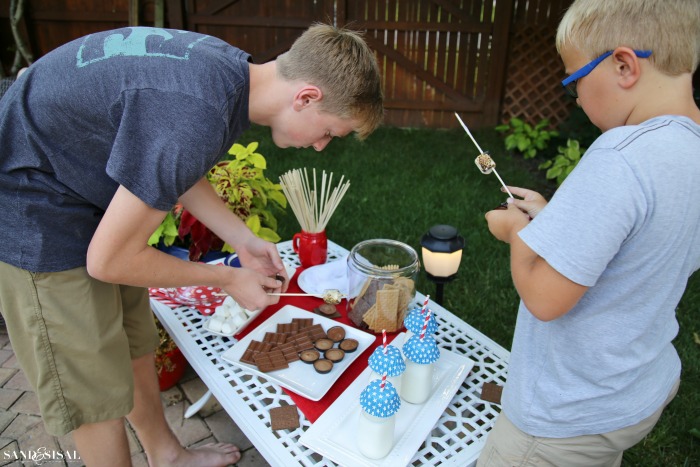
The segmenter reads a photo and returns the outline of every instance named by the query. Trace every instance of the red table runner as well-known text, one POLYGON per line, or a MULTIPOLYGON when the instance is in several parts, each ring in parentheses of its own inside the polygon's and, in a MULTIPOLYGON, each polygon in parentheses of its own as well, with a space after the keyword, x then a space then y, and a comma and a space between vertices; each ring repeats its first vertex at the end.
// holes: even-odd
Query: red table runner
MULTIPOLYGON (((310 400, 286 388, 281 387, 291 398, 310 422, 315 422, 324 412, 366 368, 368 364, 368 358, 378 345, 382 345, 382 335, 377 335, 374 343, 353 362, 337 380, 323 397, 317 401, 310 400)), ((312 310, 324 302, 319 298, 303 296, 291 297, 284 296, 280 299, 279 303, 263 310, 247 328, 236 336, 236 339, 241 340, 285 305, 292 305, 308 311, 313 315, 312 310)), ((341 316, 333 320, 355 327, 347 317, 345 299, 335 307, 341 316)), ((294 293, 302 292, 297 283, 297 277, 303 269, 299 267, 291 280, 287 292, 294 293)), ((150 289, 151 296, 168 303, 169 299, 156 289, 150 289)), ((387 342, 391 342, 398 333, 387 333, 387 342)))

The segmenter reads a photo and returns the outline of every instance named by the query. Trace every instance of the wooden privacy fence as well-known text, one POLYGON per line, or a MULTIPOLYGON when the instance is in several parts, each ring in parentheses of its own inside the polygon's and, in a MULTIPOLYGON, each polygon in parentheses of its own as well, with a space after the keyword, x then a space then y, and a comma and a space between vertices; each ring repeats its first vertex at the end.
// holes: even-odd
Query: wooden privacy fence
MULTIPOLYGON (((570 107, 557 83, 563 71, 554 49, 553 36, 561 12, 572 0, 167 0, 25 0, 25 15, 21 29, 36 58, 70 40, 92 32, 133 24, 156 25, 195 31, 218 37, 251 53, 256 64, 266 62, 287 50, 294 40, 314 21, 328 22, 364 31, 366 40, 375 51, 382 71, 388 125, 406 127, 457 127, 455 111, 472 127, 492 126, 511 116, 518 116, 533 121, 548 117, 554 124, 565 118, 570 107)), ((7 32, 9 0, 0 0, 1 56, 7 70, 7 45, 13 37, 7 32)))

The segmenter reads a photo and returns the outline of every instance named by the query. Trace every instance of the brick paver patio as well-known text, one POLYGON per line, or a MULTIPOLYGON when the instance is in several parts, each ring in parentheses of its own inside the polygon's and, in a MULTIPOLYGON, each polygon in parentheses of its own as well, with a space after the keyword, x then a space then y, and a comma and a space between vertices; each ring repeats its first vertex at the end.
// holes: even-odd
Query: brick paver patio
MULTIPOLYGON (((84 466, 83 462, 79 459, 71 436, 53 437, 46 433, 41 419, 37 400, 16 360, 5 327, 0 325, 0 466, 23 466, 42 465, 74 467, 84 466), (35 460, 27 459, 27 455, 34 456, 35 460)), ((178 439, 185 446, 196 446, 213 442, 228 442, 239 446, 243 454, 240 462, 236 465, 242 467, 260 467, 269 465, 213 397, 198 413, 188 419, 184 418, 185 410, 206 392, 206 388, 194 371, 189 368, 184 378, 173 388, 161 394, 167 420, 178 439)), ((146 457, 134 433, 127 424, 133 467, 148 467, 146 457)))

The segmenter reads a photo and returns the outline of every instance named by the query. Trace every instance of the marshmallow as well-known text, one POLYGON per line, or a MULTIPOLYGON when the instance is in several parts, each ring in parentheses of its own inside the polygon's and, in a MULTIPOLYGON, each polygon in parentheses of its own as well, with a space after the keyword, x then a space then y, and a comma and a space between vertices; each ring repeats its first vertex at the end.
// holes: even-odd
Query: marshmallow
POLYGON ((214 316, 212 316, 209 321, 209 329, 214 332, 222 332, 222 329, 224 321, 218 317, 214 316))
POLYGON ((488 154, 484 153, 476 157, 475 162, 480 171, 484 174, 490 174, 496 166, 496 164, 488 154))

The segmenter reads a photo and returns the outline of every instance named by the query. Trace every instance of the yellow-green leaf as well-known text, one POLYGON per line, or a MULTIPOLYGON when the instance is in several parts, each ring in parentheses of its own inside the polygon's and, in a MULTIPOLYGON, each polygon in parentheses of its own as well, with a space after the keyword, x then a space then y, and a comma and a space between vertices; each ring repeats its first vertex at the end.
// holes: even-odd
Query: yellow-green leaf
POLYGON ((148 245, 151 246, 157 245, 161 237, 161 236, 163 229, 162 223, 149 238, 147 242, 148 245))
POLYGON ((282 208, 286 208, 287 204, 287 202, 286 198, 283 193, 284 192, 278 191, 269 191, 268 194, 269 199, 273 200, 275 202, 281 206, 282 208))
POLYGON ((251 153, 248 159, 256 168, 264 169, 268 168, 266 166, 266 161, 264 157, 260 154, 258 153, 251 153))
POLYGON ((246 225, 255 233, 257 233, 261 228, 261 224, 260 217, 256 215, 251 215, 246 221, 246 225))
POLYGON ((242 145, 238 143, 234 143, 233 145, 228 152, 231 155, 235 155, 239 154, 245 150, 245 149, 242 145))
POLYGON ((257 232, 257 236, 262 239, 275 243, 279 242, 281 238, 276 232, 268 228, 263 227, 257 232))
POLYGON ((259 145, 260 144, 256 141, 252 141, 246 148, 249 153, 254 153, 257 149, 259 145))

